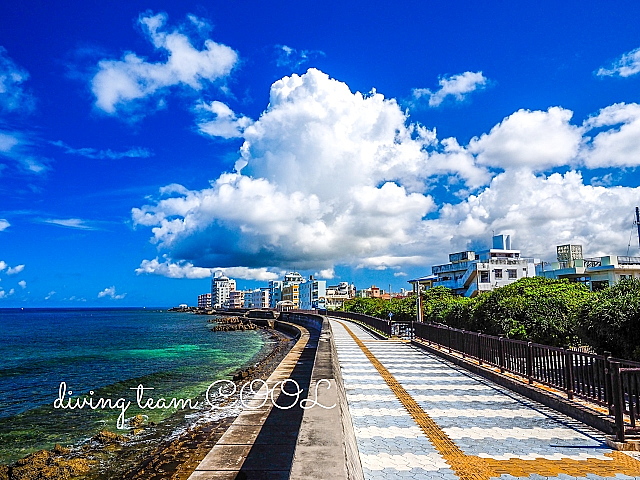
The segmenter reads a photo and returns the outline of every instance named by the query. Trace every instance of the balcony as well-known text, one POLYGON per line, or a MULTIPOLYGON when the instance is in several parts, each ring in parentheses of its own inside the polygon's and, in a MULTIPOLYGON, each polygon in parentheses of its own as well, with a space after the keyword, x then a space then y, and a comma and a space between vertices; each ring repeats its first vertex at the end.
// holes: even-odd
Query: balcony
POLYGON ((443 264, 445 265, 437 265, 432 267, 432 274, 435 275, 442 273, 450 272, 455 271, 463 271, 467 270, 468 266, 474 262, 464 261, 466 262, 443 264))

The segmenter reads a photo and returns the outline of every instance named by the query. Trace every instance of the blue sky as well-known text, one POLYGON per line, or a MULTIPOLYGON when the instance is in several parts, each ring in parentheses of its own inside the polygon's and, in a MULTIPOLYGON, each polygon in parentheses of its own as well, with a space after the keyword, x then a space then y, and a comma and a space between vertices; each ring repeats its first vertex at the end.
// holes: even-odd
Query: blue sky
POLYGON ((0 4, 0 306, 161 306, 189 302, 209 288, 209 270, 222 269, 243 287, 257 287, 291 269, 364 288, 373 284, 396 291, 456 250, 487 247, 492 233, 509 233, 523 254, 553 261, 556 244, 581 242, 587 255, 640 253, 632 233, 634 209, 640 202, 640 4, 633 2, 404 2, 400 5, 365 2, 110 2, 42 2, 9 0, 0 4))

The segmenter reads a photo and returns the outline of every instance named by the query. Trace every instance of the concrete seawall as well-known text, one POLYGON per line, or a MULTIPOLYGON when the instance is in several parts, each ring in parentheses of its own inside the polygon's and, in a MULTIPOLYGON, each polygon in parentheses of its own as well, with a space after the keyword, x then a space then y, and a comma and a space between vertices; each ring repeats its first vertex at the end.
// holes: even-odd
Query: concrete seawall
MULTIPOLYGON (((269 401, 261 407, 258 400, 249 402, 250 407, 242 412, 192 474, 188 480, 219 479, 300 479, 363 480, 363 475, 339 366, 337 362, 336 350, 328 320, 324 316, 286 312, 276 321, 273 327, 294 335, 297 342, 266 382, 269 389, 286 379, 294 379, 304 391, 300 398, 309 400, 306 409, 300 408, 300 402, 290 409, 275 408, 269 401)), ((287 405, 292 402, 281 392, 276 401, 280 405, 287 405)), ((257 398, 264 398, 264 386, 257 398)))

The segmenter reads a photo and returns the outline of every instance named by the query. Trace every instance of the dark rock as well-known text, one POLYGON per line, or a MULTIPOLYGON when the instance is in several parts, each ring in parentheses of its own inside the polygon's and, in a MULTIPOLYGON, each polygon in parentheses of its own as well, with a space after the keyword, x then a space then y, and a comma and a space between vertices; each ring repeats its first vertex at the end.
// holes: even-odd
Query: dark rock
MULTIPOLYGON (((8 476, 8 470, 6 478, 13 480, 45 480, 68 479, 90 472, 91 462, 83 458, 76 458, 68 459, 47 450, 41 450, 19 460, 11 469, 11 477, 8 476)), ((67 450, 57 445, 59 451, 63 451, 67 450)))
POLYGON ((101 430, 96 436, 92 437, 92 440, 103 444, 107 444, 115 442, 124 441, 126 440, 124 436, 105 430, 101 430))
POLYGON ((144 418, 141 414, 137 414, 131 419, 130 419, 128 424, 130 428, 137 429, 143 426, 144 422, 144 418))

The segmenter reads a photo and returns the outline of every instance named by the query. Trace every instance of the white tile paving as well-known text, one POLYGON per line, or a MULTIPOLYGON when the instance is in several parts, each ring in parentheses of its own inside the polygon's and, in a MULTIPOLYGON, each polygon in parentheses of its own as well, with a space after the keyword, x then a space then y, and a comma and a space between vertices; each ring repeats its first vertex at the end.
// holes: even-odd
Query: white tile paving
MULTIPOLYGON (((550 460, 570 459, 579 460, 593 459, 611 460, 603 454, 611 451, 605 446, 602 434, 595 430, 461 369, 443 360, 401 342, 377 341, 360 326, 348 322, 349 329, 365 343, 367 347, 422 408, 456 444, 465 454, 500 460, 516 458, 527 460, 542 458, 550 460)), ((331 323, 365 479, 384 478, 448 479, 454 480, 458 478, 411 417, 377 371, 341 324, 332 319, 331 323)), ((501 474, 500 480, 547 478, 537 475, 522 477, 501 474)), ((611 477, 586 476, 576 478, 639 479, 619 474, 611 477)), ((552 478, 571 479, 567 474, 552 478)))

